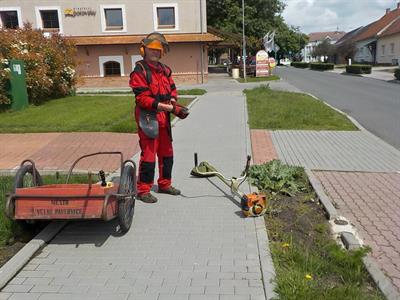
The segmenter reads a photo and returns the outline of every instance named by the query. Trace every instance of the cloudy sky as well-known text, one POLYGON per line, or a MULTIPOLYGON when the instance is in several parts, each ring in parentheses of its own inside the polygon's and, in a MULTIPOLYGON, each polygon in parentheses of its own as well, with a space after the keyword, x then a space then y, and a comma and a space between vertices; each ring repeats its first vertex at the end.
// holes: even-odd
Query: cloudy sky
POLYGON ((302 32, 307 33, 321 31, 334 31, 338 27, 340 31, 349 31, 363 25, 366 25, 378 19, 385 14, 386 8, 394 9, 400 0, 283 0, 286 4, 283 16, 288 24, 300 27, 302 32))

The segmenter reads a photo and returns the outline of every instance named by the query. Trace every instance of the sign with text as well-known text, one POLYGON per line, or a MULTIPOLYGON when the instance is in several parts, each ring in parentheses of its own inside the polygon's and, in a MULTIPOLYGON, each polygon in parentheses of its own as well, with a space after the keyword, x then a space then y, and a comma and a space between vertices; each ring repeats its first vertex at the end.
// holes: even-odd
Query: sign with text
POLYGON ((267 51, 261 50, 257 52, 256 57, 256 77, 265 77, 269 76, 269 59, 267 51))
POLYGON ((64 9, 64 15, 67 17, 87 16, 95 16, 96 14, 96 10, 86 7, 83 7, 79 8, 70 8, 64 9))

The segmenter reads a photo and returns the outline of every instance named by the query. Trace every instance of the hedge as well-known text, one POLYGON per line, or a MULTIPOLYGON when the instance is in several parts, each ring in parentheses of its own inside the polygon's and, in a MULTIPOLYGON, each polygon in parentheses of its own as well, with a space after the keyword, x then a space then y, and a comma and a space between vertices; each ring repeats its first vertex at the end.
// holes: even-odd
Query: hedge
POLYGON ((329 70, 333 70, 334 68, 334 64, 330 63, 311 63, 310 66, 311 69, 314 70, 318 70, 322 71, 329 70))
POLYGON ((367 65, 356 64, 352 65, 347 65, 346 67, 346 71, 347 73, 358 74, 370 74, 371 72, 371 65, 367 65))
POLYGON ((394 75, 397 80, 400 80, 400 66, 397 70, 396 68, 394 75))
POLYGON ((309 66, 310 64, 306 62, 293 62, 292 61, 291 66, 298 68, 309 68, 309 66))

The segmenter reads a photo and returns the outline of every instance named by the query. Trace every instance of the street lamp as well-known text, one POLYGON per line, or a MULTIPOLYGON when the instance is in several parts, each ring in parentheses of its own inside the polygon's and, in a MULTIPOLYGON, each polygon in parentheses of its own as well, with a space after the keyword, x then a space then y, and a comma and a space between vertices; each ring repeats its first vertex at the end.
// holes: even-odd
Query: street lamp
POLYGON ((244 82, 247 82, 246 75, 246 48, 245 31, 244 14, 244 0, 242 0, 242 24, 243 42, 243 68, 244 82))

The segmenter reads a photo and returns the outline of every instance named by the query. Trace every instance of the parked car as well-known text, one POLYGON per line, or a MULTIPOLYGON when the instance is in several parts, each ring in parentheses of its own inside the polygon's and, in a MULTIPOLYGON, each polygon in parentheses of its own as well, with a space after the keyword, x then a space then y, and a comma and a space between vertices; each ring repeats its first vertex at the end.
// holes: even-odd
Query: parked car
POLYGON ((280 59, 279 64, 282 65, 286 66, 290 66, 291 62, 288 58, 283 58, 285 59, 280 59))

